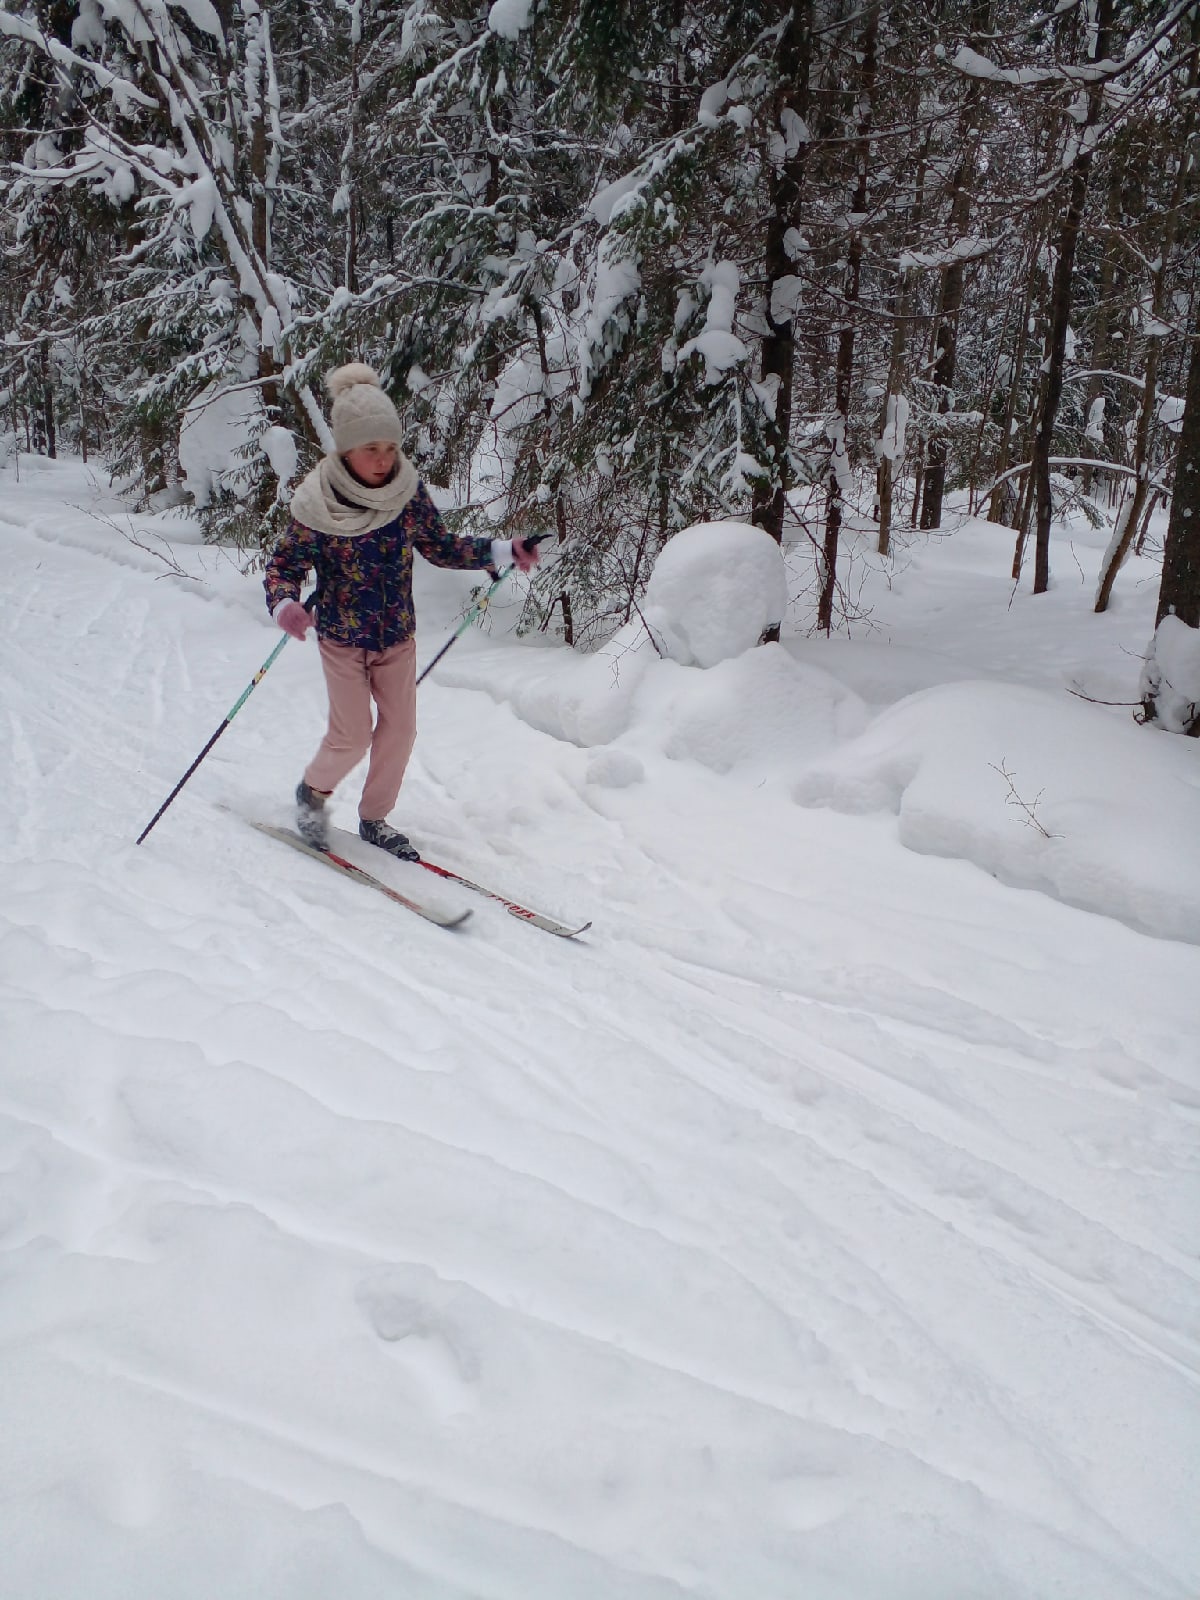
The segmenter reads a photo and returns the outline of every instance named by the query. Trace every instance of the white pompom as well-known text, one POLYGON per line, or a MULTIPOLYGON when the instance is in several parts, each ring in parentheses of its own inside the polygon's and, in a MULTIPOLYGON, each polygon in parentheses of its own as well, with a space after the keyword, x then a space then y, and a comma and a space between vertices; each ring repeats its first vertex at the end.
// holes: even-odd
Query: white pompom
POLYGON ((377 389, 381 388, 381 381, 376 372, 364 363, 356 362, 345 365, 333 370, 327 375, 326 384, 330 396, 334 399, 355 385, 367 385, 377 389))

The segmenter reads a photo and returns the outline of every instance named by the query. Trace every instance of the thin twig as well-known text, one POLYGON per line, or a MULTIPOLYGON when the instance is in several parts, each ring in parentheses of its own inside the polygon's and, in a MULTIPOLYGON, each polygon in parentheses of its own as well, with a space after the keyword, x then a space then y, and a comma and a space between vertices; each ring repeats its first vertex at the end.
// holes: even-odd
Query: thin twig
POLYGON ((990 768, 1002 776, 1007 782, 1009 790, 1005 803, 1014 805, 1025 814, 1026 825, 1034 828, 1048 840, 1061 836, 1050 833, 1036 816, 1036 808, 1045 790, 1040 790, 1031 803, 1026 801, 1016 790, 1013 775, 1008 771, 1006 763, 1002 761, 999 766, 989 763, 990 768))
POLYGON ((1073 688, 1068 687, 1067 692, 1072 695, 1094 704, 1112 707, 1136 707, 1141 705, 1142 701, 1128 702, 1122 702, 1098 699, 1073 688))
POLYGON ((160 542, 164 548, 159 550, 141 538, 135 530, 131 518, 125 517, 129 527, 122 529, 111 515, 82 506, 75 506, 77 510, 106 526, 143 552, 164 564, 166 571, 158 574, 156 579, 168 576, 179 577, 191 582, 203 583, 207 581, 196 577, 181 565, 172 548, 163 535, 152 531, 152 537, 160 542))

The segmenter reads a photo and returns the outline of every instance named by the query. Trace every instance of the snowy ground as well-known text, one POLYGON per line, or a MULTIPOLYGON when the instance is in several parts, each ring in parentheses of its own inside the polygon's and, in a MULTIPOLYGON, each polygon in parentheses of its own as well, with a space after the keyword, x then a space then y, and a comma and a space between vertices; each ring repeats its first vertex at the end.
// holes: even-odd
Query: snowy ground
MULTIPOLYGON (((1049 596, 1010 595, 1010 534, 978 523, 909 547, 891 579, 867 578, 871 626, 834 643, 799 637, 701 671, 633 653, 587 662, 494 632, 465 638, 422 692, 419 750, 397 819, 433 854, 545 908, 596 919, 587 939, 565 946, 480 901, 461 933, 439 931, 242 826, 219 807, 278 820, 322 723, 316 648, 290 644, 145 846, 131 843, 276 642, 256 580, 172 519, 128 518, 82 466, 25 458, 0 474, 4 575, 0 864, 0 1595, 15 1600, 910 1600, 1191 1600, 1200 1590, 1197 1132, 1200 1121, 1200 749, 1065 693, 1131 701, 1156 595, 1149 563, 1124 572, 1110 616, 1089 610, 1103 533, 1061 534, 1049 596), (159 535, 192 578, 167 575, 159 535)), ((471 579, 422 572, 423 661, 452 624, 471 579)))

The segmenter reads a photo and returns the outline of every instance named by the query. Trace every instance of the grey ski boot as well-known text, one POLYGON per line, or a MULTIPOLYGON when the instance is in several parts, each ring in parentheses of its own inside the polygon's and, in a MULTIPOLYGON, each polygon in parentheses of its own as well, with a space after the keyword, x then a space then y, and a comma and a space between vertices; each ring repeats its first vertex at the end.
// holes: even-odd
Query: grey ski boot
POLYGON ((325 812, 327 795, 313 789, 302 779, 296 788, 296 829, 301 838, 312 848, 325 853, 329 851, 328 822, 325 812))
POLYGON ((420 856, 407 837, 394 828, 384 820, 360 819, 359 834, 362 839, 392 854, 401 860, 420 861, 420 856))

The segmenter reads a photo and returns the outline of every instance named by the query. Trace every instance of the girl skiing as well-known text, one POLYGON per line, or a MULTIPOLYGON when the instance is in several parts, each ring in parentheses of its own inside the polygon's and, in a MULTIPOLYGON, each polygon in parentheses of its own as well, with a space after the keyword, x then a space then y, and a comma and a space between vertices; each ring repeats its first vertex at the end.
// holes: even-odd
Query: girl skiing
POLYGON ((401 420, 375 372, 359 362, 328 374, 335 453, 327 455, 302 481, 291 498, 291 523, 271 554, 264 577, 267 605, 278 625, 301 642, 315 622, 298 598, 308 571, 316 570, 315 623, 329 700, 328 731, 296 788, 297 830, 313 848, 329 849, 325 804, 336 786, 369 750, 370 758, 359 807, 359 836, 403 859, 420 859, 407 838, 386 820, 396 801, 416 735, 415 626, 412 587, 413 549, 437 566, 461 569, 515 566, 527 573, 538 562, 537 548, 517 541, 453 537, 445 527, 413 465, 401 451, 401 420))

